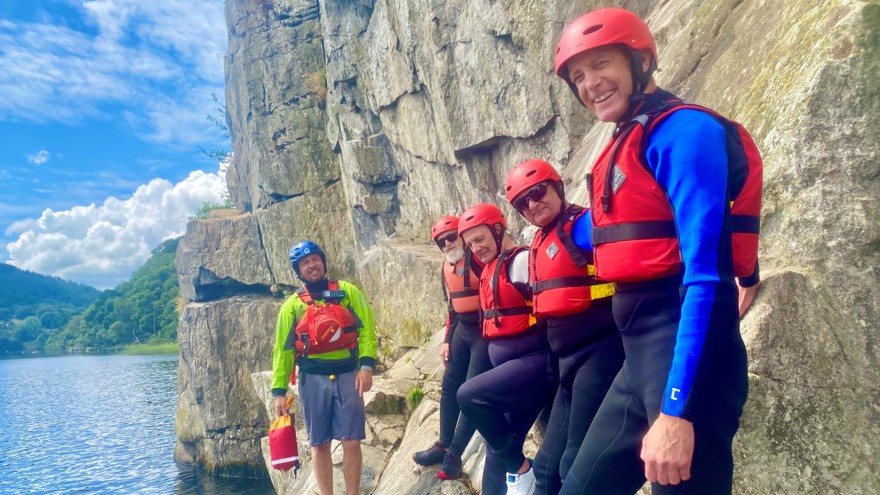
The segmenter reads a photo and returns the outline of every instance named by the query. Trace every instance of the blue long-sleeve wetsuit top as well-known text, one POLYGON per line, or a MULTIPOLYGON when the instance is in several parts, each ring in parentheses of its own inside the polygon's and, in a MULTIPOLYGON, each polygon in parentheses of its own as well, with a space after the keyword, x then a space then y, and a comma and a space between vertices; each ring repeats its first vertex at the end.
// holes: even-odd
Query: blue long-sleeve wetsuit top
MULTIPOLYGON (((668 415, 681 416, 691 389, 708 328, 709 319, 720 277, 718 270, 718 251, 725 211, 727 167, 726 138, 724 129, 712 116, 696 110, 684 109, 675 112, 657 126, 648 139, 646 150, 647 165, 651 168, 657 181, 666 192, 671 202, 678 233, 684 272, 683 283, 687 290, 683 300, 673 360, 668 378, 661 412, 668 415)), ((590 215, 582 215, 573 226, 572 236, 575 243, 584 250, 592 250, 590 236, 592 228, 590 215)))

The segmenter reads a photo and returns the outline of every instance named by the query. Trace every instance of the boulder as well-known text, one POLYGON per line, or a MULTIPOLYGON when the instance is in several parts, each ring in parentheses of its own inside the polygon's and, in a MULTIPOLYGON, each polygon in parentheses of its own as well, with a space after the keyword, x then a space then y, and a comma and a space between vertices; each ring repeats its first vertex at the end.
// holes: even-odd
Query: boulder
POLYGON ((269 420, 264 405, 254 391, 250 374, 271 367, 275 322, 280 302, 275 298, 255 296, 237 296, 205 303, 189 303, 182 312, 178 332, 180 359, 178 370, 179 393, 175 429, 178 441, 175 458, 184 462, 194 462, 213 472, 228 474, 250 474, 262 464, 260 438, 266 435, 269 420))

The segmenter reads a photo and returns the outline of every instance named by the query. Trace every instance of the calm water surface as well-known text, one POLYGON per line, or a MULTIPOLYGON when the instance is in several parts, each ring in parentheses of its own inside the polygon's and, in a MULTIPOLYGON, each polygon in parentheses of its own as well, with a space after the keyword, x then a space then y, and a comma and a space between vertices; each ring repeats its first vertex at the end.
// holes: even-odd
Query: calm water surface
POLYGON ((173 463, 173 453, 176 441, 174 426, 177 397, 177 356, 67 356, 51 358, 0 359, 0 494, 102 494, 267 495, 276 493, 269 482, 216 477, 173 463))

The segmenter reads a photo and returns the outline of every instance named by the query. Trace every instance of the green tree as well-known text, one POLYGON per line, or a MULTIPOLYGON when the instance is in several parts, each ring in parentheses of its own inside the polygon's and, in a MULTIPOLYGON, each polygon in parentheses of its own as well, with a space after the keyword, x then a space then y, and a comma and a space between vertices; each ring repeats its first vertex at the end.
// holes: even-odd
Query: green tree
POLYGON ((16 326, 14 330, 14 338, 23 344, 35 340, 40 334, 43 328, 39 318, 35 316, 29 316, 16 326))

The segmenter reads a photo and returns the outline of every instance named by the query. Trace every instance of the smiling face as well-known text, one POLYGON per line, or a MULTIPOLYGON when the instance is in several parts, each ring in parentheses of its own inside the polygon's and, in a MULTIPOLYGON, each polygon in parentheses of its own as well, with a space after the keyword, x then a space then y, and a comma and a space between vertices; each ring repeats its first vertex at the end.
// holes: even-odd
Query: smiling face
POLYGON ((299 260, 298 265, 300 277, 303 281, 312 283, 320 281, 324 277, 326 269, 319 253, 312 253, 299 260))
MULTIPOLYGON (((629 57, 626 50, 617 45, 610 45, 592 49, 574 56, 566 65, 569 79, 575 86, 579 97, 588 109, 602 122, 617 122, 623 117, 629 106, 630 97, 633 93, 633 80, 629 57)), ((648 70, 651 58, 650 53, 642 52, 643 69, 648 70)), ((645 92, 653 91, 655 86, 652 80, 645 92)))
MULTIPOLYGON (((545 183, 547 187, 546 192, 539 200, 535 201, 529 199, 527 208, 520 210, 525 218, 534 225, 540 227, 544 227, 550 224, 559 214, 562 210, 563 206, 563 201, 555 187, 551 184, 545 183)), ((526 190, 521 196, 527 196, 530 190, 526 190)))
POLYGON ((491 262, 498 254, 496 242, 488 225, 478 225, 463 232, 461 236, 465 244, 470 248, 474 255, 478 257, 482 263, 487 264, 491 262))

